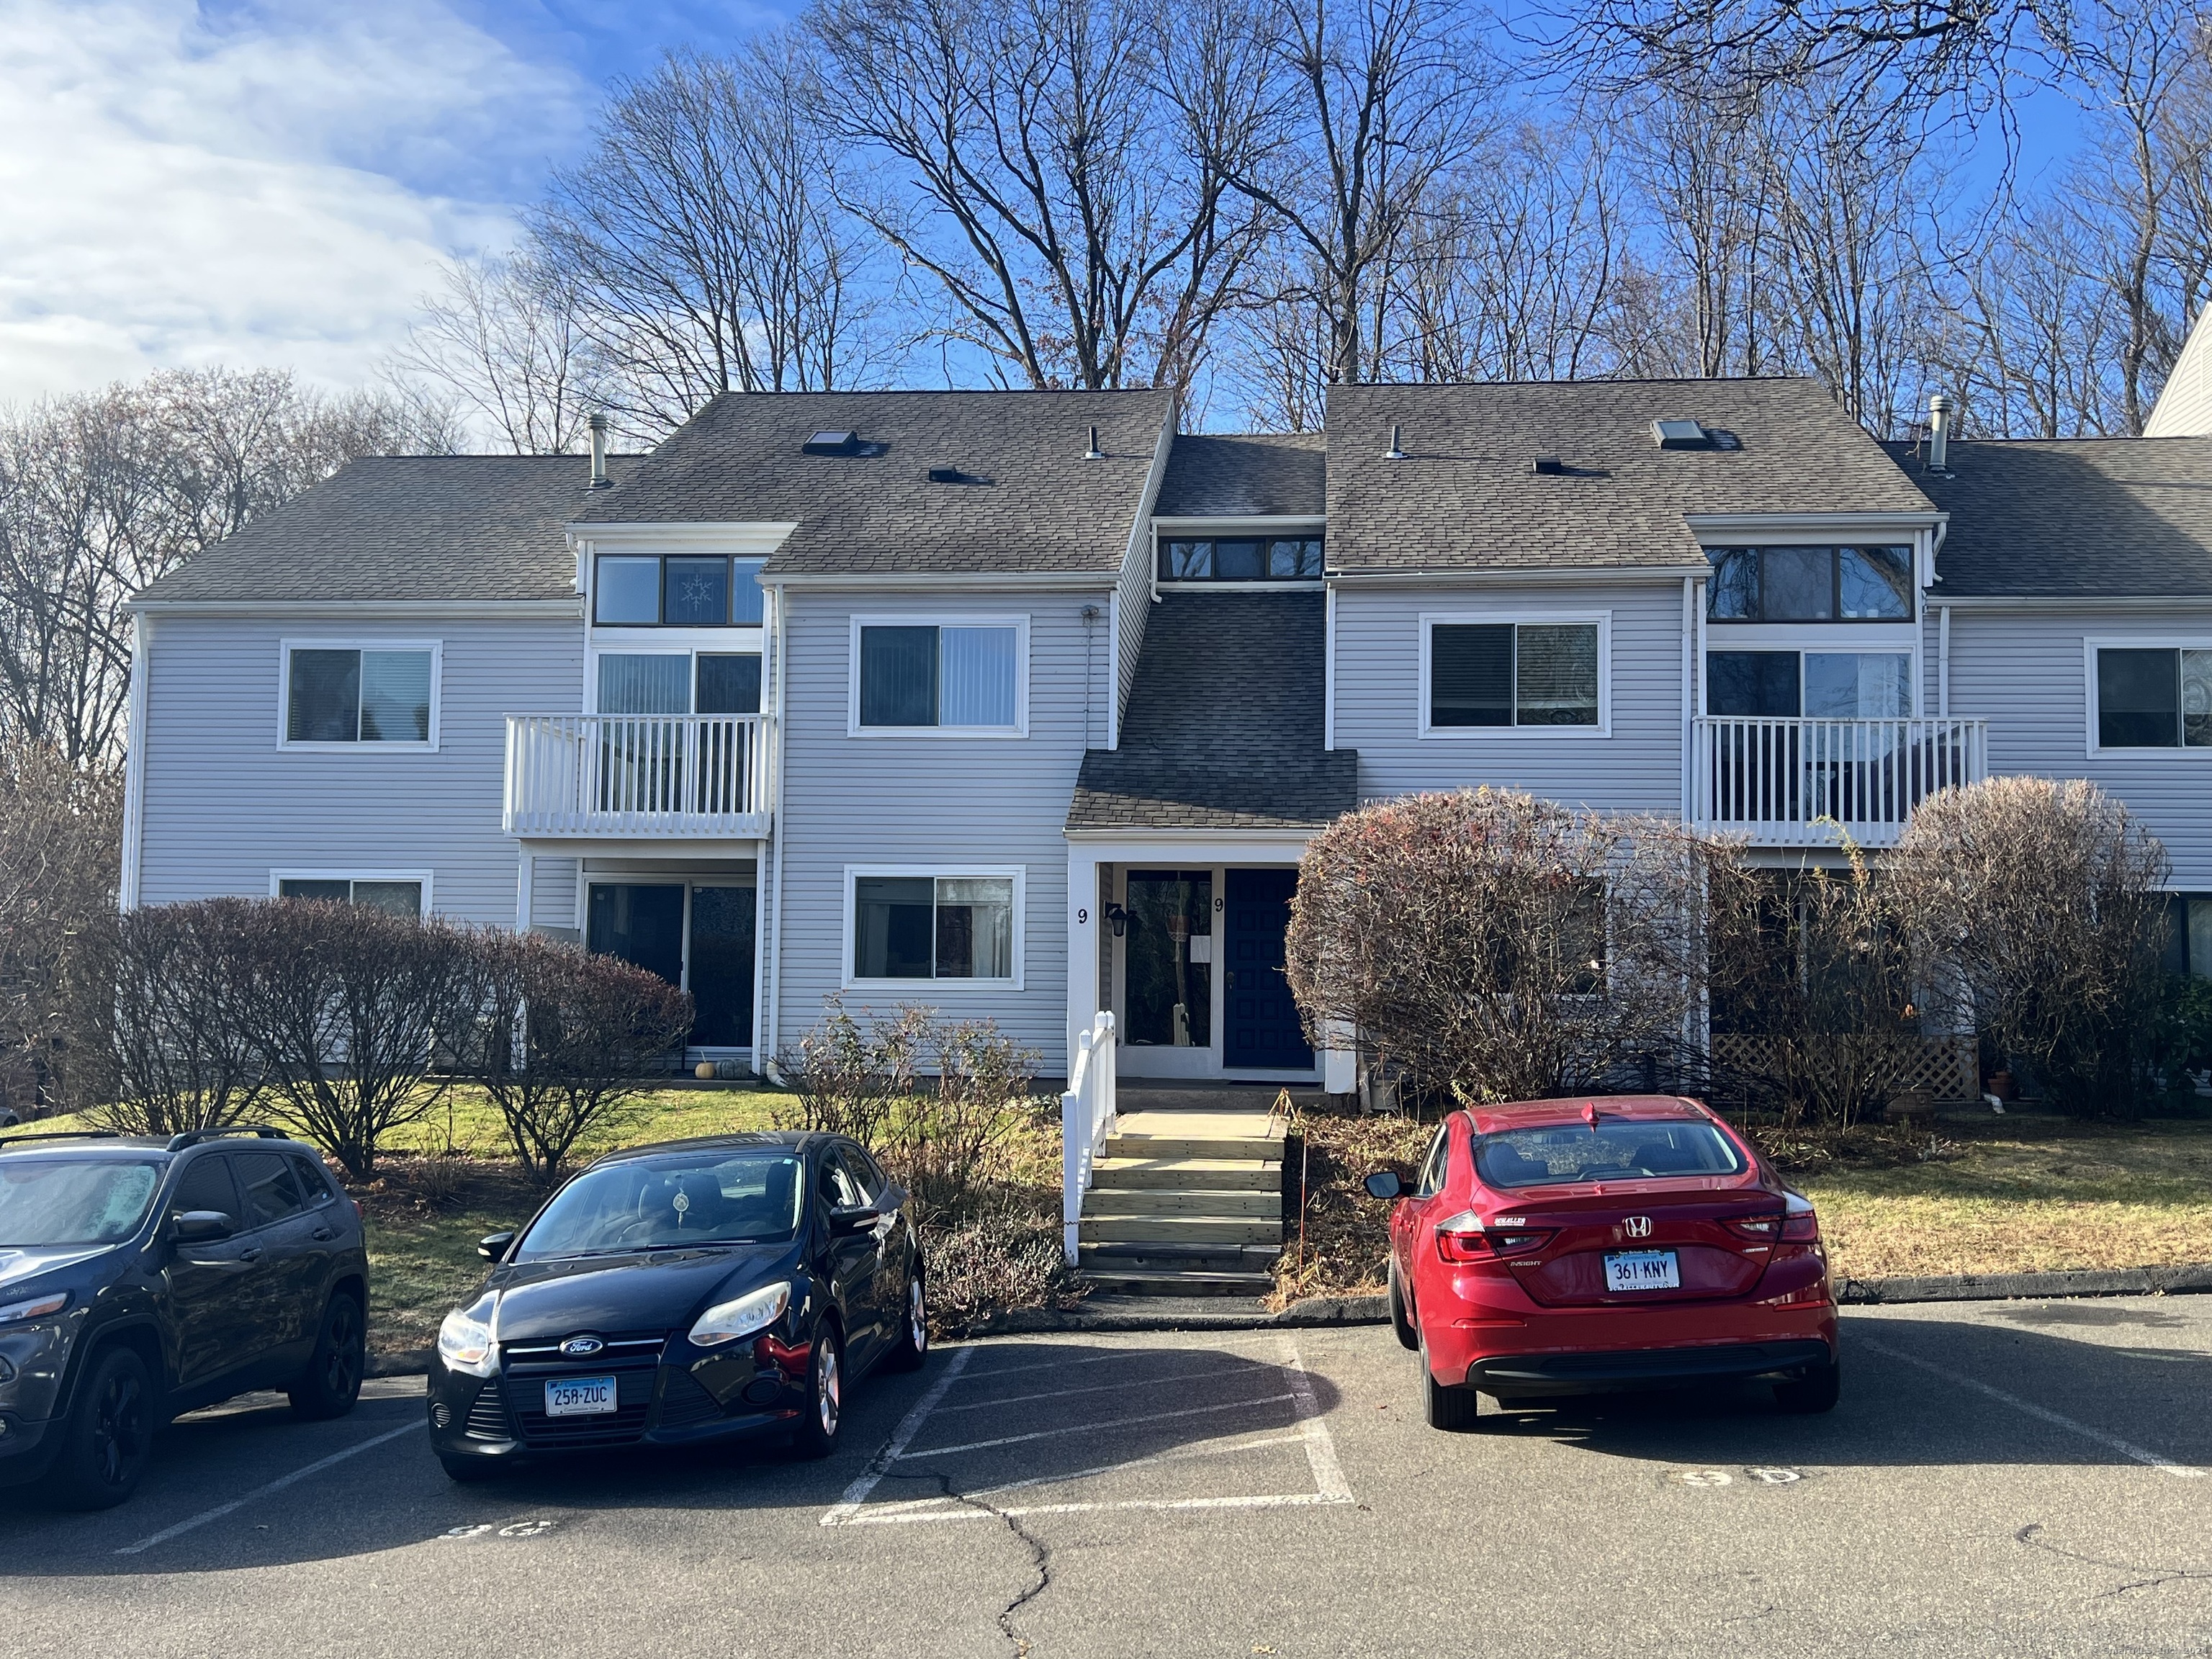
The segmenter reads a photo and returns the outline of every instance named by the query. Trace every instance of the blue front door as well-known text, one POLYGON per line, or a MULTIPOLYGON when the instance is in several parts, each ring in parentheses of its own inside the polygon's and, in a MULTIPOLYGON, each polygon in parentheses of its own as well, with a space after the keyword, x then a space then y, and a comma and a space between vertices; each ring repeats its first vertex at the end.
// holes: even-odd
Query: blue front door
POLYGON ((1314 1059, 1285 976, 1285 938, 1297 875, 1294 869, 1231 869, 1225 872, 1224 947, 1226 962, 1224 1065, 1230 1069, 1310 1070, 1314 1059))

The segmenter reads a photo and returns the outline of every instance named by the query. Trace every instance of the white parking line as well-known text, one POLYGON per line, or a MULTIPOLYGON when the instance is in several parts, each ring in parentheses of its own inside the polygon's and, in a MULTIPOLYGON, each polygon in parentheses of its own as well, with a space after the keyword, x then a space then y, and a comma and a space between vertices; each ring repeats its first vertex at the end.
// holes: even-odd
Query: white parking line
MULTIPOLYGON (((1054 1390, 939 1407, 939 1415, 990 1409, 1002 1406, 1100 1392, 1117 1392, 1235 1375, 1250 1370, 1279 1369, 1274 1361, 1255 1361, 1244 1364, 1115 1382, 1080 1389, 1054 1390)), ((975 1380, 971 1372, 969 1381, 975 1380)))
POLYGON ((2205 1471, 2172 1460, 1973 1378, 1866 1337, 1854 1337, 1852 1343, 1915 1366, 1957 1386, 1979 1393, 2033 1417, 2117 1451, 2132 1460, 2177 1478, 2191 1479, 2202 1478, 2205 1471))
POLYGON ((902 1418, 892 1435, 859 1476, 849 1485, 840 1501, 822 1517, 822 1526, 836 1525, 857 1510, 884 1476, 891 1463, 900 1458, 919 1427, 962 1374, 977 1351, 973 1346, 956 1349, 945 1370, 902 1418))
POLYGON ((1328 1502, 1350 1503, 1352 1498, 1303 1360, 1292 1338, 1285 1335, 1280 1340, 1286 1359, 1287 1381, 1292 1395, 1294 1413, 1304 1433, 1308 1458, 1318 1492, 1328 1502))
POLYGON ((420 1418, 401 1426, 355 1444, 294 1471, 231 1501, 209 1510, 117 1550, 118 1555, 137 1554, 231 1513, 365 1451, 426 1425, 420 1418))

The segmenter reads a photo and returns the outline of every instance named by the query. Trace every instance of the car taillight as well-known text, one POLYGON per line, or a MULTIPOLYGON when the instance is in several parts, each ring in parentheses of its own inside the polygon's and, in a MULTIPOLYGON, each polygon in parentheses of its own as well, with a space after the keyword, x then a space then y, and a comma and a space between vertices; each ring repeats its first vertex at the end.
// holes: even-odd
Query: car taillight
POLYGON ((1809 1201, 1792 1193, 1789 1195, 1781 1234, 1783 1241, 1792 1243, 1814 1243, 1820 1239, 1816 1210, 1809 1201))
POLYGON ((1771 1242, 1782 1235, 1783 1217, 1767 1216, 1740 1218, 1730 1220, 1727 1224, 1735 1231, 1749 1238, 1771 1242))
POLYGON ((1523 1254, 1539 1248, 1552 1236, 1553 1230, 1486 1229, 1480 1217, 1467 1211, 1437 1224, 1437 1233, 1439 1255, 1447 1261, 1468 1262, 1523 1254))

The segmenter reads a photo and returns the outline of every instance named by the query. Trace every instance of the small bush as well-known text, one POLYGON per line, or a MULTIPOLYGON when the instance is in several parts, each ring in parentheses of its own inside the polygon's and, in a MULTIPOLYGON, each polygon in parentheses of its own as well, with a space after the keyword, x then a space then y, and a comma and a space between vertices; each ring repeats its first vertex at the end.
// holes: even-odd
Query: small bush
POLYGON ((923 1085, 895 1108, 887 1121, 884 1156, 915 1194, 920 1217, 959 1213, 982 1185, 994 1151, 1012 1138, 1032 1109, 1031 1089, 1040 1057, 1000 1033, 988 1019, 923 1027, 923 1041, 936 1069, 935 1088, 923 1085))
POLYGON ((1063 1305, 1080 1294, 1066 1265, 1060 1224, 1031 1210, 1011 1207, 986 1211, 929 1231, 926 1242, 933 1322, 948 1332, 960 1331, 993 1310, 1063 1305))
POLYGON ((794 1098, 790 1107, 776 1112, 777 1127, 845 1134, 873 1149, 882 1146, 892 1114, 912 1100, 921 1058, 930 1040, 933 1010, 902 1004, 888 1019, 865 1012, 860 1019, 847 1012, 839 997, 826 999, 823 1019, 798 1045, 778 1054, 778 1067, 794 1098))

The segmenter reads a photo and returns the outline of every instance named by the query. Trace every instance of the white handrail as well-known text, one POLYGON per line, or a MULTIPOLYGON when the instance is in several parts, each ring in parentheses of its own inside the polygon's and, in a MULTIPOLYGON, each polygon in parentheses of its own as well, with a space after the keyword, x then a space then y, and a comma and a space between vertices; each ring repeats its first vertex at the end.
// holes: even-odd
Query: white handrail
POLYGON ((1706 716, 1694 720, 1691 786, 1693 822, 1702 826, 1747 833, 1755 842, 1808 846, 1834 839, 1831 819, 1863 844, 1893 843, 1918 802, 1943 787, 1977 782, 1987 776, 1987 727, 1984 720, 1954 718, 1836 720, 1706 716))
POLYGON ((1091 1030, 1080 1035, 1066 1092, 1062 1093, 1064 1252, 1069 1267, 1079 1261, 1079 1231, 1084 1194, 1092 1184, 1097 1160, 1116 1123, 1116 1071, 1114 1014, 1102 1010, 1091 1030))
POLYGON ((664 715, 509 715, 504 817, 507 834, 553 836, 629 833, 757 835, 772 799, 770 718, 761 714, 664 715))

